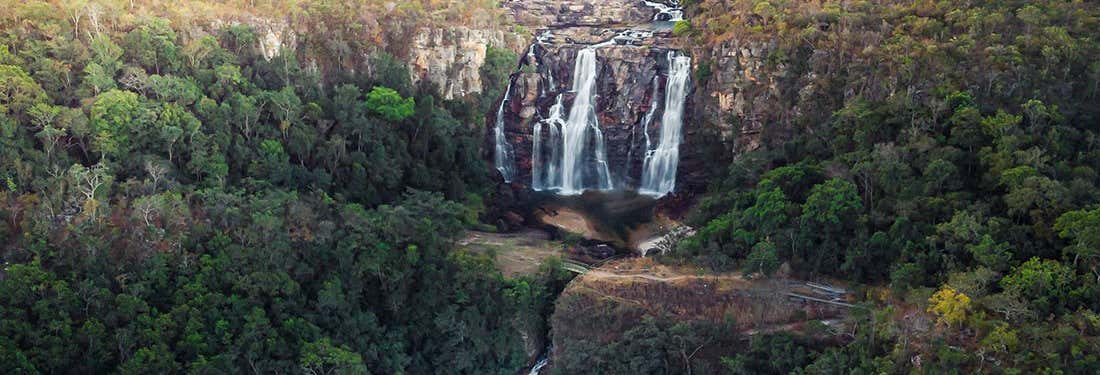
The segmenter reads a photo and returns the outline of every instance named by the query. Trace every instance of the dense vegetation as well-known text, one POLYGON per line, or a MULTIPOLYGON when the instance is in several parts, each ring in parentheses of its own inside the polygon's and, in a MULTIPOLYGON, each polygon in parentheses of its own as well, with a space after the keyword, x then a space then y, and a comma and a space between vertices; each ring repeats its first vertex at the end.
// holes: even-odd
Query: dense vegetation
MULTIPOLYGON (((481 224, 496 187, 483 157, 483 117, 503 91, 517 56, 507 49, 487 49, 483 96, 443 103, 429 86, 411 84, 404 59, 416 30, 445 25, 502 26, 497 1, 392 1, 34 1, 0 0, 0 344, 0 373, 513 373, 529 360, 528 346, 545 332, 552 299, 568 279, 551 264, 536 275, 504 279, 486 256, 453 250, 463 229, 481 224), (300 30, 297 40, 266 40, 288 29, 300 30)), ((605 345, 581 340, 558 358, 557 370, 568 373, 970 373, 1100 373, 1100 89, 1100 7, 1084 0, 870 1, 684 0, 689 18, 672 29, 698 52, 697 88, 725 72, 710 51, 762 49, 772 80, 744 84, 749 101, 742 116, 730 116, 728 128, 743 129, 760 147, 739 152, 688 220, 698 231, 662 260, 768 275, 786 262, 797 276, 848 279, 866 303, 854 309, 846 332, 742 335, 734 323, 673 322, 665 316, 622 319, 622 312, 569 311, 594 329, 614 328, 623 338, 605 345)))
MULTIPOLYGON (((190 9, 221 4, 183 1, 180 8, 159 9, 165 2, 58 2, 4 2, 0 17, 0 299, 0 373, 367 373, 511 373, 527 363, 524 338, 543 335, 551 297, 564 285, 556 272, 505 280, 486 257, 452 250, 463 229, 477 222, 490 178, 481 154, 480 115, 455 115, 430 94, 435 90, 411 87, 405 65, 380 48, 373 48, 372 76, 353 69, 330 74, 306 62, 316 57, 334 57, 344 35, 314 33, 325 42, 299 41, 303 57, 285 49, 267 60, 257 47, 262 34, 246 24, 211 29, 179 18, 190 9)), ((327 2, 311 2, 293 13, 303 23, 315 17, 356 14, 327 2)), ((431 10, 404 1, 402 7, 383 17, 403 17, 431 10)))
MULTIPOLYGON (((707 47, 735 41, 771 40, 770 68, 785 71, 774 121, 764 124, 764 147, 740 156, 701 204, 693 220, 700 234, 681 242, 676 256, 723 270, 743 265, 754 270, 774 259, 790 263, 795 272, 808 276, 830 276, 881 287, 867 289, 876 311, 865 315, 851 345, 812 355, 795 362, 808 373, 922 371, 930 373, 984 371, 1014 373, 1094 373, 1100 370, 1100 219, 1099 129, 1100 45, 1096 38, 1100 12, 1095 3, 1076 1, 942 1, 812 2, 705 0, 692 2, 693 20, 677 26, 680 33, 707 47), (812 84, 814 95, 798 91, 812 84)), ((731 371, 786 372, 792 368, 761 369, 747 353, 728 359, 731 371)))

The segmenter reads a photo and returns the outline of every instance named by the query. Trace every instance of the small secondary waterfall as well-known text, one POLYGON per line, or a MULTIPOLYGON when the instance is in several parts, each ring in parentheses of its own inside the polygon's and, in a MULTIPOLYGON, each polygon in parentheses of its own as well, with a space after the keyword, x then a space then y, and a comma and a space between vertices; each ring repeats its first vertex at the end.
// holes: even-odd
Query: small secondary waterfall
POLYGON ((683 123, 683 111, 688 92, 688 86, 691 67, 691 58, 670 51, 669 56, 669 76, 665 91, 665 109, 661 120, 659 142, 655 149, 649 149, 647 137, 647 154, 644 162, 642 180, 639 192, 648 195, 659 197, 663 196, 674 190, 679 157, 679 148, 683 123))
POLYGON ((560 170, 561 154, 561 130, 564 124, 563 96, 559 94, 554 105, 550 107, 548 117, 538 122, 534 125, 532 141, 533 145, 532 160, 532 188, 537 191, 546 190, 560 186, 561 180, 560 170), (543 157, 543 146, 544 142, 550 146, 549 163, 543 157), (549 142, 542 141, 542 130, 544 125, 549 127, 549 142))
POLYGON ((511 80, 509 80, 509 84, 506 90, 505 95, 501 102, 496 115, 495 132, 495 148, 494 161, 497 168, 506 183, 510 183, 514 178, 516 173, 515 166, 515 162, 514 149, 508 141, 504 132, 504 113, 505 105, 510 99, 512 88, 511 80))
MULTIPOLYGON (((655 75, 652 80, 651 97, 652 97, 649 108, 645 114, 642 121, 642 132, 645 142, 645 154, 648 155, 648 152, 651 148, 651 140, 647 130, 651 124, 659 104, 659 77, 655 75)), ((627 163, 628 167, 634 165, 633 163, 634 157, 633 156, 634 144, 636 137, 635 133, 636 127, 632 127, 631 140, 631 146, 628 152, 627 163)))
POLYGON ((549 349, 548 352, 539 358, 533 366, 528 373, 528 375, 540 375, 542 369, 546 367, 549 363, 549 349))

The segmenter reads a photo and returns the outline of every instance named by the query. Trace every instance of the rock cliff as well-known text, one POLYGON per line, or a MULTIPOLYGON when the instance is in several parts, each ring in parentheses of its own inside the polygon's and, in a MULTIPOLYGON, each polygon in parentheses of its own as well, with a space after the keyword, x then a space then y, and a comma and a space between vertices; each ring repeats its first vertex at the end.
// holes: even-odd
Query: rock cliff
POLYGON ((474 29, 462 26, 447 28, 424 28, 416 35, 410 47, 408 60, 411 80, 414 86, 425 80, 433 84, 439 90, 438 94, 445 100, 451 100, 481 93, 483 88, 480 70, 485 63, 487 47, 491 46, 519 51, 526 42, 523 37, 508 31, 489 29, 474 29))
POLYGON ((501 140, 495 137, 496 128, 502 128, 511 166, 501 169, 504 179, 526 187, 572 193, 587 189, 610 190, 639 190, 647 170, 647 156, 656 153, 662 131, 683 132, 678 148, 680 163, 695 167, 675 170, 677 185, 674 192, 695 191, 701 187, 705 178, 692 143, 700 128, 696 119, 698 95, 691 95, 690 70, 683 73, 688 81, 683 93, 669 95, 671 59, 690 56, 679 39, 672 36, 672 4, 625 0, 595 1, 572 0, 563 2, 537 1, 516 1, 507 3, 518 24, 537 29, 536 38, 519 60, 517 71, 511 75, 510 90, 502 99, 499 112, 489 114, 487 142, 491 142, 490 151, 500 147, 501 140), (570 124, 597 128, 581 135, 572 149, 569 139, 570 124), (587 105, 590 100, 593 113, 591 120, 575 109, 587 105), (591 90, 578 80, 588 76, 590 67, 594 76, 591 90), (687 100, 671 110, 668 102, 679 99, 674 95, 685 95, 687 100), (586 66, 581 54, 593 54, 595 61, 586 66), (666 111, 679 111, 675 116, 666 116, 666 111))

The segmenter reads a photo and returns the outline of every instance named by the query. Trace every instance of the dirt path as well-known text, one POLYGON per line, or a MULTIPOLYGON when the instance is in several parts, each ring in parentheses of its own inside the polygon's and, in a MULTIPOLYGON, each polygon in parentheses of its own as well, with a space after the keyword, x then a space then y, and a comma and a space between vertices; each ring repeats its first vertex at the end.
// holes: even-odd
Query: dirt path
POLYGON ((648 273, 624 273, 610 272, 598 269, 595 269, 585 273, 585 277, 594 277, 598 279, 629 279, 634 278, 662 282, 666 282, 690 279, 698 279, 711 280, 718 279, 743 281, 744 279, 740 276, 728 274, 714 274, 701 276, 696 275, 661 276, 648 273))

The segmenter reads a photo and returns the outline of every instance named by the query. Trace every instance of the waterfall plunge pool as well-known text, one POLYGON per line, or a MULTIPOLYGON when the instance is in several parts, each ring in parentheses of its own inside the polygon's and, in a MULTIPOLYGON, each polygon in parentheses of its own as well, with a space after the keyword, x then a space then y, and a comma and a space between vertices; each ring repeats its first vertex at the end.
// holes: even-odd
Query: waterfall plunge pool
POLYGON ((603 244, 615 248, 620 255, 637 254, 639 246, 680 225, 664 214, 656 198, 633 191, 622 190, 602 191, 587 190, 578 195, 559 196, 551 192, 536 192, 532 196, 532 215, 541 226, 581 237, 584 245, 593 246, 603 244))

